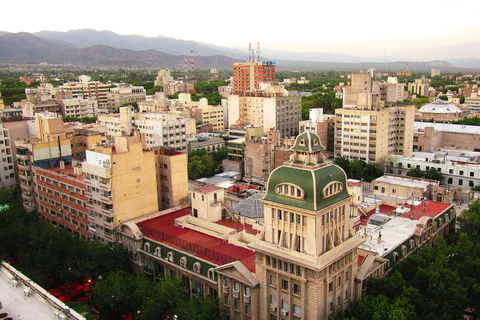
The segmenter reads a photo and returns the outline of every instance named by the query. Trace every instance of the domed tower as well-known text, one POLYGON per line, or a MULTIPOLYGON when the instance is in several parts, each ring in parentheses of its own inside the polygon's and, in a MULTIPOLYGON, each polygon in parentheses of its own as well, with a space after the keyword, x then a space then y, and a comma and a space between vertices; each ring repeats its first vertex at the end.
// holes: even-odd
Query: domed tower
POLYGON ((263 200, 265 227, 259 238, 250 246, 257 251, 256 264, 256 275, 261 285, 260 319, 270 319, 274 316, 293 314, 304 319, 327 319, 329 315, 340 308, 344 310, 355 297, 354 282, 357 266, 357 247, 363 242, 352 229, 349 217, 351 198, 347 191, 347 178, 345 172, 338 166, 325 160, 322 152, 325 148, 321 144, 318 135, 310 132, 304 132, 296 138, 295 145, 291 148, 294 152, 289 161, 272 172, 268 180, 266 194, 263 200))

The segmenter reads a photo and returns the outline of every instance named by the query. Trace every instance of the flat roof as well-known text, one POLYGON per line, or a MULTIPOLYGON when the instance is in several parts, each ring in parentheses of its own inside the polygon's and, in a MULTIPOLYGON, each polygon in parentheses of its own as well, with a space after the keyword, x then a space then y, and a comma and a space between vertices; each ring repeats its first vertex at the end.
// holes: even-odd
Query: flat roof
MULTIPOLYGON (((15 272, 12 274, 2 265, 0 268, 0 298, 3 308, 0 309, 0 313, 7 313, 9 317, 15 320, 50 320, 55 318, 55 312, 63 314, 61 310, 68 307, 63 303, 38 285, 16 270, 7 265, 9 269, 15 272), (14 275, 17 275, 16 280, 16 287, 13 286, 12 281, 14 275), (28 289, 30 287, 30 295, 27 296, 28 289)), ((68 319, 85 319, 84 317, 80 316, 72 310, 68 319)), ((65 320, 68 318, 63 315, 65 320)))
POLYGON ((426 189, 430 183, 425 181, 420 181, 410 178, 395 177, 389 176, 383 176, 374 180, 374 182, 379 182, 386 183, 394 185, 399 185, 414 188, 421 188, 426 189))
POLYGON ((222 188, 215 186, 205 186, 203 187, 197 188, 192 191, 194 191, 204 193, 206 194, 207 193, 215 191, 222 190, 222 188))
POLYGON ((404 206, 410 208, 410 211, 407 211, 401 214, 400 217, 409 218, 412 214, 414 220, 419 220, 421 217, 426 216, 433 218, 448 209, 448 208, 453 205, 444 203, 426 200, 421 202, 418 204, 414 205, 412 210, 410 203, 404 206))
POLYGON ((356 232, 366 240, 359 248, 370 251, 375 252, 382 257, 384 256, 404 242, 414 234, 417 223, 417 221, 400 217, 388 216, 390 220, 380 226, 369 224, 356 232), (379 239, 379 235, 381 234, 380 242, 379 239))
POLYGON ((419 122, 415 120, 414 124, 414 128, 416 132, 420 132, 424 131, 426 127, 433 127, 434 131, 449 132, 460 133, 473 134, 477 135, 480 134, 477 126, 446 123, 419 122))
POLYGON ((70 177, 75 178, 79 180, 83 180, 83 173, 80 175, 75 174, 72 165, 65 165, 65 168, 63 169, 58 168, 60 167, 42 168, 36 168, 36 170, 38 169, 42 169, 47 171, 51 171, 52 173, 57 174, 59 173, 70 177))
MULTIPOLYGON (((178 226, 175 226, 175 219, 191 214, 191 208, 186 208, 165 215, 141 222, 137 224, 144 236, 151 239, 186 252, 200 258, 211 262, 217 265, 223 265, 235 261, 240 261, 250 272, 255 272, 255 251, 237 246, 215 237, 210 236, 200 232, 178 226), (194 247, 200 250, 192 249, 194 247)), ((225 223, 229 227, 235 226, 235 229, 240 228, 243 230, 243 224, 235 225, 229 222, 222 221, 216 223, 221 224, 225 223)), ((250 227, 246 227, 247 232, 251 233, 250 227)))

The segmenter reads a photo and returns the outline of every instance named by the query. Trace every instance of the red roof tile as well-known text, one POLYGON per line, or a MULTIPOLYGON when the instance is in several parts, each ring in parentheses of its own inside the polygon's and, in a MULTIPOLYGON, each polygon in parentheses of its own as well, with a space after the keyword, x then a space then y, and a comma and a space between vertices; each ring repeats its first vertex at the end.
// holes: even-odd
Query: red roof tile
POLYGON ((168 214, 138 223, 138 226, 144 235, 146 237, 171 246, 218 265, 226 264, 235 261, 241 261, 251 272, 255 272, 255 252, 251 250, 231 244, 226 241, 186 228, 175 226, 174 220, 191 213, 191 208, 187 208, 168 214))
POLYGON ((214 191, 221 190, 222 188, 214 186, 206 186, 202 187, 194 189, 194 191, 205 193, 205 194, 214 191))

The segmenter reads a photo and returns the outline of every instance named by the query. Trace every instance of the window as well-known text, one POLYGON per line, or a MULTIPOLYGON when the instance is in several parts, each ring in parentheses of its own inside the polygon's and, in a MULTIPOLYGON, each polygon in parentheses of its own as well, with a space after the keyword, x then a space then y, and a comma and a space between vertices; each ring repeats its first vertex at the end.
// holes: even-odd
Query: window
POLYGON ((301 286, 299 284, 295 283, 293 283, 293 291, 292 289, 293 294, 297 295, 301 295, 301 286))
POLYGON ((173 262, 173 252, 168 252, 167 256, 167 260, 170 262, 173 262))
POLYGON ((248 297, 252 294, 250 292, 250 288, 247 286, 245 286, 244 289, 244 294, 247 298, 248 297))
POLYGON ((195 262, 197 263, 194 263, 193 267, 193 271, 197 273, 200 273, 200 268, 201 266, 199 262, 195 262))
POLYGON ((328 305, 328 313, 331 313, 333 310, 333 302, 330 302, 328 305))
POLYGON ((460 170, 459 173, 460 175, 464 175, 464 171, 462 170, 460 170))
POLYGON ((301 315, 301 307, 295 304, 293 306, 293 311, 294 315, 300 317, 301 315))
POLYGON ((282 309, 286 310, 287 312, 289 309, 289 302, 286 300, 282 299, 282 309))
POLYGON ((324 187, 322 191, 324 198, 330 197, 343 191, 343 184, 340 182, 336 181, 332 181, 324 187))
POLYGON ((470 172, 470 177, 474 177, 474 172, 470 172))
POLYGON ((271 274, 269 277, 269 284, 273 286, 276 286, 277 282, 277 280, 276 282, 277 279, 276 275, 271 274))
POLYGON ((288 280, 282 279, 281 282, 282 286, 282 290, 288 290, 289 285, 288 280))
POLYGON ((277 297, 274 295, 270 295, 270 304, 276 306, 277 304, 277 297))
POLYGON ((334 281, 330 282, 328 288, 329 288, 329 292, 333 292, 333 282, 334 281))

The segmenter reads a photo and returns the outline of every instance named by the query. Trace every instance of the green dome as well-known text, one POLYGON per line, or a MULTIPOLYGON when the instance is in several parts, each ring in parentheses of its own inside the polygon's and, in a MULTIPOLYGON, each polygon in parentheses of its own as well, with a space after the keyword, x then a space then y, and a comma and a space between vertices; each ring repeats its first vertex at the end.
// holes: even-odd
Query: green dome
POLYGON ((320 139, 318 135, 314 133, 309 131, 306 131, 296 137, 295 144, 295 145, 290 149, 294 151, 311 152, 315 152, 324 150, 325 148, 321 143, 320 139))
POLYGON ((347 178, 345 173, 339 166, 329 163, 313 168, 304 166, 284 165, 274 170, 270 176, 267 185, 267 191, 264 200, 295 207, 315 211, 320 210, 340 201, 350 197, 347 190, 347 178))

